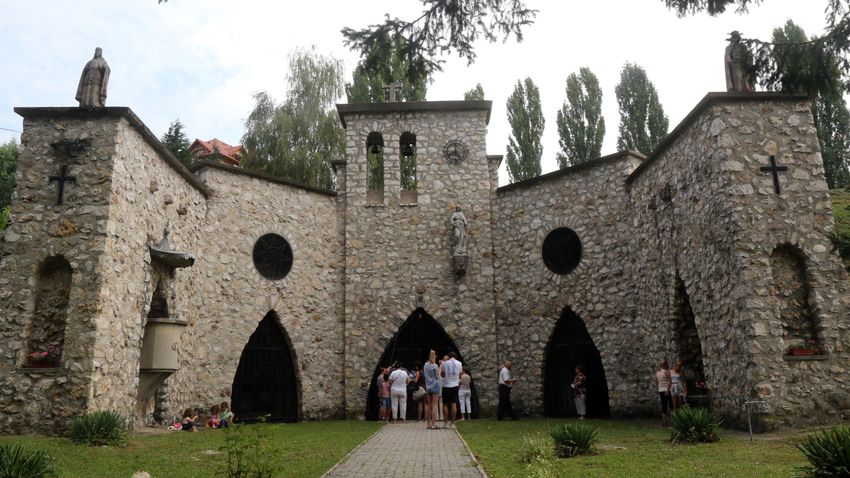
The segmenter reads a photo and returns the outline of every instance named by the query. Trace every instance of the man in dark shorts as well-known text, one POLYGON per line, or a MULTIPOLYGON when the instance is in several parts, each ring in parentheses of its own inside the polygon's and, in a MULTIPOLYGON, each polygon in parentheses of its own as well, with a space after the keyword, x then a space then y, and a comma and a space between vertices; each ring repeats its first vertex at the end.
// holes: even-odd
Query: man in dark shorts
POLYGON ((443 403, 447 412, 444 417, 444 428, 455 428, 455 419, 457 414, 459 399, 459 393, 460 376, 462 372, 462 363, 456 359, 457 354, 451 351, 448 355, 449 359, 442 364, 442 369, 441 374, 444 378, 444 386, 442 392, 443 403))

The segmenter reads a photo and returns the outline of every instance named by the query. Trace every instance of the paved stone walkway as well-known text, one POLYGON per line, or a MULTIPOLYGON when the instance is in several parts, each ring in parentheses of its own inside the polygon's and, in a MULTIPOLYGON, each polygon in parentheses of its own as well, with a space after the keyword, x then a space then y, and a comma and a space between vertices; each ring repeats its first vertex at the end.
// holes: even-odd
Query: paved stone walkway
POLYGON ((388 424, 334 468, 324 475, 325 478, 381 478, 385 477, 412 478, 423 477, 446 478, 486 478, 456 431, 452 429, 427 430, 424 423, 414 423, 404 424, 388 424))

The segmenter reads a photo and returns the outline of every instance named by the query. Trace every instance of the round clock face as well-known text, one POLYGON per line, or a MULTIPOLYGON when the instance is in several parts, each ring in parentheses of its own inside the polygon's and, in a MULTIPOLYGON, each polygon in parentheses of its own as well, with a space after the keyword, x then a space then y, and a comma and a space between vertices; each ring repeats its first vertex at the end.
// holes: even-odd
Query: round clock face
POLYGON ((452 140, 447 142, 443 150, 445 158, 450 161, 455 163, 459 163, 465 160, 468 154, 468 147, 464 143, 459 140, 452 140))

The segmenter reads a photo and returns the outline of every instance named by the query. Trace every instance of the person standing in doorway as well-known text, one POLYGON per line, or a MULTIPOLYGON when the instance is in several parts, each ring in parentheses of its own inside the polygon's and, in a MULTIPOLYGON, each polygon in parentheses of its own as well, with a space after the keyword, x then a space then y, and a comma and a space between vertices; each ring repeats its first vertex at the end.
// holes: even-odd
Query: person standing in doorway
POLYGON ((582 371, 582 367, 580 364, 575 367, 575 376, 571 386, 574 391, 574 397, 578 419, 583 420, 587 414, 586 407, 586 376, 582 371))
POLYGON ((471 418, 471 376, 468 369, 464 368, 460 378, 460 384, 458 389, 460 414, 460 421, 471 418))
POLYGON ((670 373, 668 361, 665 358, 659 365, 659 367, 655 374, 655 378, 657 386, 657 390, 660 398, 662 411, 662 426, 666 426, 668 419, 668 412, 672 407, 671 395, 670 391, 671 385, 671 373, 670 373))
POLYGON ((408 373, 403 366, 399 366, 389 375, 389 380, 391 391, 391 403, 393 419, 396 421, 400 420, 406 423, 407 411, 407 386, 409 381, 409 377, 408 373))
POLYGON ((443 403, 446 408, 445 412, 444 423, 444 428, 455 428, 455 420, 457 415, 459 394, 460 377, 462 370, 462 363, 456 359, 457 356, 455 352, 449 352, 448 359, 442 366, 442 374, 444 377, 444 385, 442 393, 443 403))
POLYGON ((436 352, 432 349, 429 354, 429 359, 422 369, 425 376, 426 392, 426 407, 425 411, 428 430, 437 429, 436 420, 438 413, 439 403, 439 399, 441 392, 438 367, 436 363, 436 352))
POLYGON ((683 370, 683 364, 680 360, 670 372, 671 384, 670 389, 670 393, 672 401, 672 407, 674 411, 685 405, 685 400, 687 396, 687 387, 684 379, 683 370))
POLYGON ((512 388, 516 381, 513 377, 512 370, 512 363, 509 361, 505 361, 502 368, 499 373, 499 403, 497 419, 501 421, 506 414, 513 420, 518 420, 512 409, 511 400, 511 394, 512 388))
POLYGON ((390 384, 388 383, 389 375, 389 368, 387 367, 381 369, 377 379, 377 383, 379 398, 379 418, 386 423, 390 417, 391 397, 390 384))

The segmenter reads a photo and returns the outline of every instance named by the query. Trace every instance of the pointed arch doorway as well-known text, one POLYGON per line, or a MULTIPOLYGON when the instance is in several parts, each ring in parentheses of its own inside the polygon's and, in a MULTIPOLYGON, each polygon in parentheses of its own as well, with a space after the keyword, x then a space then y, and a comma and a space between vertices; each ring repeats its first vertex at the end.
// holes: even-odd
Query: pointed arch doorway
POLYGON ((565 308, 548 343, 545 353, 544 394, 544 404, 546 415, 552 417, 575 417, 576 413, 571 385, 574 378, 576 365, 581 364, 587 379, 587 412, 589 417, 608 418, 610 413, 607 384, 600 354, 587 330, 585 323, 569 308, 565 308))
MULTIPOLYGON (((367 420, 378 420, 378 400, 377 379, 380 369, 397 362, 411 371, 416 363, 424 364, 428 358, 429 350, 434 349, 437 353, 438 359, 449 352, 455 352, 465 368, 468 368, 457 346, 439 323, 422 308, 417 308, 405 321, 394 336, 388 343, 371 377, 367 401, 366 416, 367 420)), ((479 416, 478 398, 475 386, 476 379, 479 379, 474 370, 470 370, 473 380, 471 387, 472 391, 471 404, 474 418, 479 416)), ((415 420, 417 411, 408 396, 407 420, 415 420)))
POLYGON ((252 421, 264 416, 269 421, 295 421, 298 417, 298 387, 290 341, 275 312, 271 310, 259 324, 243 350, 234 379, 232 389, 231 406, 237 417, 243 421, 252 421))

